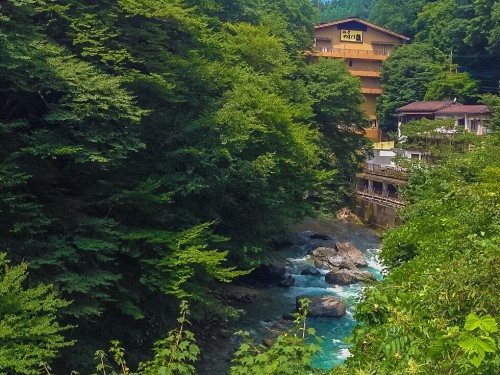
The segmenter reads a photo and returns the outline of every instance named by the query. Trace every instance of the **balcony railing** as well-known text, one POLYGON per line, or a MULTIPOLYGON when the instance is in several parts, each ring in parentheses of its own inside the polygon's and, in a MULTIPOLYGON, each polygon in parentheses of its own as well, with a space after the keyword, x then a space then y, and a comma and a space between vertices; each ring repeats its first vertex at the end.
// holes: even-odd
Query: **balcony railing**
POLYGON ((332 52, 349 54, 366 55, 388 56, 390 55, 390 51, 377 51, 373 50, 351 49, 342 48, 330 47, 325 47, 321 46, 323 47, 316 47, 316 51, 319 52, 328 52, 332 53, 332 52))
POLYGON ((399 198, 395 198, 391 196, 382 196, 377 194, 371 193, 369 193, 365 191, 356 191, 357 195, 362 198, 382 205, 399 208, 404 207, 404 202, 399 198))
POLYGON ((376 175, 390 177, 398 179, 407 180, 408 174, 406 170, 398 167, 387 166, 383 166, 378 164, 370 163, 366 163, 364 167, 364 172, 376 175))

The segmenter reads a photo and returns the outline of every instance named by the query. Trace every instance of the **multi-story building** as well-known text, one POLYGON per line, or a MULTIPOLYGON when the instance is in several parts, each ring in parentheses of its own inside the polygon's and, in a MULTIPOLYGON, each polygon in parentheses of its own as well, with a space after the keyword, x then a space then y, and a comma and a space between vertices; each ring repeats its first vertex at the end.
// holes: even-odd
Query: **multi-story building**
POLYGON ((409 40, 409 38, 354 17, 338 21, 320 24, 315 26, 314 55, 322 57, 340 59, 345 60, 352 75, 360 77, 362 89, 365 99, 363 108, 370 119, 373 128, 377 128, 376 99, 382 92, 380 85, 380 72, 382 62, 386 60, 394 48, 409 40))

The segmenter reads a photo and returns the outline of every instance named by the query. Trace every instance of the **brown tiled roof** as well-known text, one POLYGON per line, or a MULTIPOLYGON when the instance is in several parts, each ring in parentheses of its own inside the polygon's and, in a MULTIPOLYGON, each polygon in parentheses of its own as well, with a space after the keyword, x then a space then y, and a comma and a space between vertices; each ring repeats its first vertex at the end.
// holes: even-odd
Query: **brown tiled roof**
MULTIPOLYGON (((449 100, 445 101, 417 101, 396 109, 396 112, 434 112, 453 105, 455 101, 449 100)), ((458 102, 457 105, 461 105, 458 102)))
POLYGON ((441 109, 435 112, 436 115, 449 114, 487 114, 492 113, 486 105, 456 105, 441 109))
POLYGON ((387 34, 389 34, 398 38, 407 41, 411 39, 407 37, 406 36, 395 33, 389 30, 385 29, 381 27, 365 21, 356 17, 352 17, 347 19, 331 22, 323 23, 315 26, 315 30, 316 29, 333 26, 344 23, 352 21, 355 21, 387 34))

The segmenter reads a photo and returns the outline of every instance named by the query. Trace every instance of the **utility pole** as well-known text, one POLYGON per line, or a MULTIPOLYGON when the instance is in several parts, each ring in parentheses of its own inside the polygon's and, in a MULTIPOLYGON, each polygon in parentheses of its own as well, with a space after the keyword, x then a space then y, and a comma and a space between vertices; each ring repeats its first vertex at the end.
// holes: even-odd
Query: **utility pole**
POLYGON ((452 72, 452 66, 453 52, 453 48, 451 48, 450 53, 450 63, 449 61, 450 72, 452 72))

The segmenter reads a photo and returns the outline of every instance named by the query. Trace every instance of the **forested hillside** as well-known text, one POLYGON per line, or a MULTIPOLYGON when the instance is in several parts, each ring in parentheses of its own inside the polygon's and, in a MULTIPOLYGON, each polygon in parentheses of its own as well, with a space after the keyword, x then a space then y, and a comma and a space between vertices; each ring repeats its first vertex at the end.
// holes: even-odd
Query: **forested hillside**
MULTIPOLYGON (((316 0, 4 0, 0 4, 0 372, 22 374, 82 372, 114 373, 104 366, 105 350, 113 339, 111 354, 123 374, 130 374, 121 345, 127 348, 126 361, 139 374, 190 374, 197 371, 188 364, 200 354, 186 323, 188 300, 191 320, 199 327, 231 319, 239 313, 214 295, 218 285, 235 279, 260 262, 289 225, 322 208, 333 210, 350 202, 353 179, 369 148, 362 132, 368 121, 360 108, 363 99, 358 78, 350 76, 343 61, 322 61, 306 66, 303 51, 311 48, 313 25, 319 21, 316 0)), ((471 153, 443 156, 441 165, 416 168, 404 197, 412 204, 403 212, 405 224, 386 236, 382 257, 390 270, 388 277, 367 293, 356 314, 360 324, 354 335, 353 357, 334 373, 361 374, 498 374, 500 366, 498 271, 500 242, 499 140, 496 134, 477 141, 471 153)), ((382 69, 383 93, 378 106, 382 126, 394 131, 394 109, 413 100, 455 98, 465 102, 484 101, 493 109, 492 129, 500 130, 500 102, 497 96, 477 96, 486 92, 498 94, 500 3, 487 0, 338 1, 320 4, 322 21, 356 15, 412 38, 412 43, 396 50, 382 69)), ((297 317, 297 333, 276 339, 277 345, 256 353, 250 345, 240 347, 233 373, 311 374, 310 360, 317 347, 308 340, 304 312, 297 317)))
MULTIPOLYGON (((247 270, 264 255, 270 244, 287 226, 313 211, 324 198, 334 207, 349 198, 349 184, 366 147, 361 131, 367 122, 359 106, 362 101, 358 80, 350 76, 342 62, 325 62, 306 67, 302 53, 312 43, 311 32, 318 15, 309 0, 171 1, 8 0, 0 3, 0 129, 1 133, 0 202, 0 248, 15 267, 25 261, 30 268, 13 268, 20 279, 30 272, 24 285, 33 296, 33 307, 24 306, 28 297, 10 296, 12 303, 2 302, 1 326, 19 334, 15 341, 2 341, 11 351, 0 350, 1 370, 34 373, 39 363, 54 361, 57 371, 89 371, 95 351, 107 347, 110 339, 119 339, 127 346, 132 364, 149 353, 150 347, 175 321, 181 299, 189 300, 194 321, 226 319, 236 312, 209 295, 217 282, 227 282, 247 270), (38 283, 51 284, 57 296, 38 283), (27 318, 38 315, 41 323, 27 318)), ((12 286, 12 272, 3 259, 5 284, 12 286)))
POLYGON ((376 0, 340 0, 322 1, 316 2, 312 0, 318 6, 319 4, 320 22, 326 22, 339 20, 351 17, 358 17, 367 20, 369 17, 376 0))

